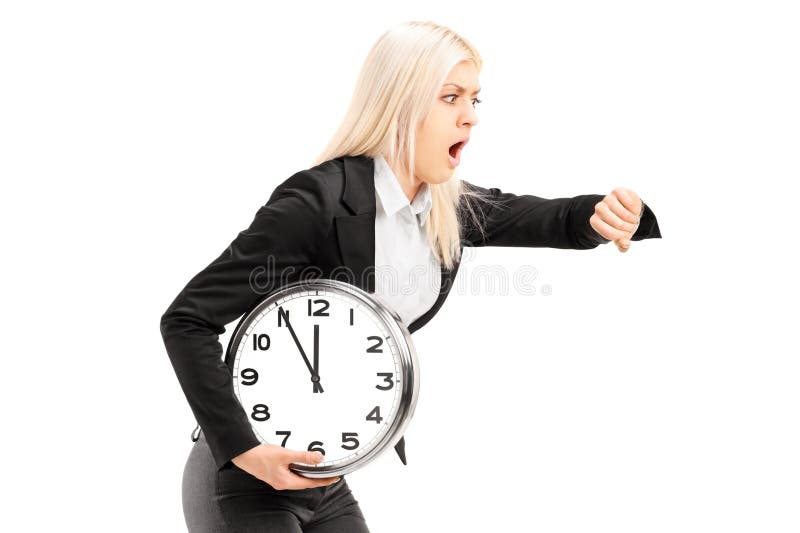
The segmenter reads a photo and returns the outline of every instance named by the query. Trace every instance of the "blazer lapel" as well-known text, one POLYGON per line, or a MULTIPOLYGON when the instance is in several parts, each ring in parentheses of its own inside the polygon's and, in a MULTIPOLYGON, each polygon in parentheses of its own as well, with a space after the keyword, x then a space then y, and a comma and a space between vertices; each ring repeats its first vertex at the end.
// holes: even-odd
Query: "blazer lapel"
POLYGON ((353 215, 335 217, 339 250, 342 256, 344 265, 354 276, 353 284, 370 293, 375 293, 375 228, 376 206, 374 179, 374 162, 372 158, 364 156, 343 157, 345 180, 342 202, 353 215))

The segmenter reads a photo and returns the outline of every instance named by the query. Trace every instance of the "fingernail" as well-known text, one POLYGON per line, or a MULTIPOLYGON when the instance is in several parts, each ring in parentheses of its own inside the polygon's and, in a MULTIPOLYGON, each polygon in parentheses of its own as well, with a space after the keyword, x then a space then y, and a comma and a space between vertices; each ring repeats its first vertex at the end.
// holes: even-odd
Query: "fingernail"
POLYGON ((320 452, 315 452, 316 456, 316 459, 321 461, 322 460, 324 459, 324 455, 320 452))

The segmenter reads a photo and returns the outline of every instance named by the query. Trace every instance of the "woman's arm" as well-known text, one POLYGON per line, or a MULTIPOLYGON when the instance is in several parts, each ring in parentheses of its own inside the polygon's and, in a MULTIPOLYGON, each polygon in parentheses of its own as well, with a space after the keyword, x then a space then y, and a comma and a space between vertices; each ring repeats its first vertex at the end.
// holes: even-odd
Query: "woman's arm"
POLYGON ((223 350, 217 336, 225 332, 225 326, 249 310, 265 295, 298 278, 303 267, 312 265, 319 246, 331 227, 333 206, 325 185, 308 173, 300 172, 286 180, 276 188, 266 204, 259 209, 249 227, 240 232, 220 256, 190 280, 161 317, 160 328, 165 346, 181 387, 197 420, 205 434, 218 468, 225 467, 230 459, 260 444, 251 427, 247 415, 234 394, 231 373, 222 359, 223 350))
MULTIPOLYGON (((487 195, 490 201, 477 203, 470 199, 483 223, 484 235, 470 222, 465 229, 463 237, 473 246, 547 247, 569 249, 591 249, 610 241, 599 234, 590 224, 590 219, 595 212, 595 206, 604 199, 604 195, 592 194, 561 198, 547 199, 527 194, 518 195, 495 188, 484 188, 462 180, 466 188, 487 195)), ((648 238, 662 238, 655 215, 645 203, 639 226, 630 240, 642 240, 648 238)))

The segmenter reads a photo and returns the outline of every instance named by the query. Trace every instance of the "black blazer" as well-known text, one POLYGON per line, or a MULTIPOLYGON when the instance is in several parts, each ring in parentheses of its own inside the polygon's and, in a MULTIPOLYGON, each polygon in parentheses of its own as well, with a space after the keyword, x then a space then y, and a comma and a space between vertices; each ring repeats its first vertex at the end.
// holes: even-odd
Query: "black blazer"
MULTIPOLYGON (((161 317, 160 329, 169 357, 194 416, 205 434, 217 467, 230 468, 230 459, 259 444, 244 410, 234 394, 231 373, 222 358, 223 350, 218 338, 227 325, 251 309, 259 300, 289 282, 316 277, 331 278, 349 282, 369 292, 374 292, 376 203, 374 181, 374 159, 366 156, 349 157, 344 156, 296 173, 281 183, 257 212, 250 226, 239 233, 221 255, 190 280, 161 317)), ((466 186, 486 193, 501 205, 482 204, 485 238, 466 216, 462 222, 462 246, 548 247, 570 249, 590 249, 607 242, 588 224, 595 206, 605 196, 592 194, 552 199, 508 193, 496 188, 486 189, 465 181, 466 186)), ((423 326, 438 312, 452 288, 459 264, 449 270, 443 267, 440 292, 431 309, 407 326, 412 333, 423 326)), ((647 205, 632 240, 662 237, 654 214, 647 205)), ((404 441, 402 437, 395 447, 405 465, 404 441)))

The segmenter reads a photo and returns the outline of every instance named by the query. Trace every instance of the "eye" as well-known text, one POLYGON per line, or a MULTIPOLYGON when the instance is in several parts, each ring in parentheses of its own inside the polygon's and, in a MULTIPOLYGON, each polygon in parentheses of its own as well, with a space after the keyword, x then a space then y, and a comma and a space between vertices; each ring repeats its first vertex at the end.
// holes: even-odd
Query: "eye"
MULTIPOLYGON (((482 100, 478 99, 479 98, 474 98, 473 100, 472 98, 473 107, 474 107, 478 104, 482 103, 482 100)), ((444 97, 446 99, 451 97, 456 98, 460 95, 452 94, 451 94, 444 97)), ((455 102, 453 101, 446 102, 454 106, 455 102)))

